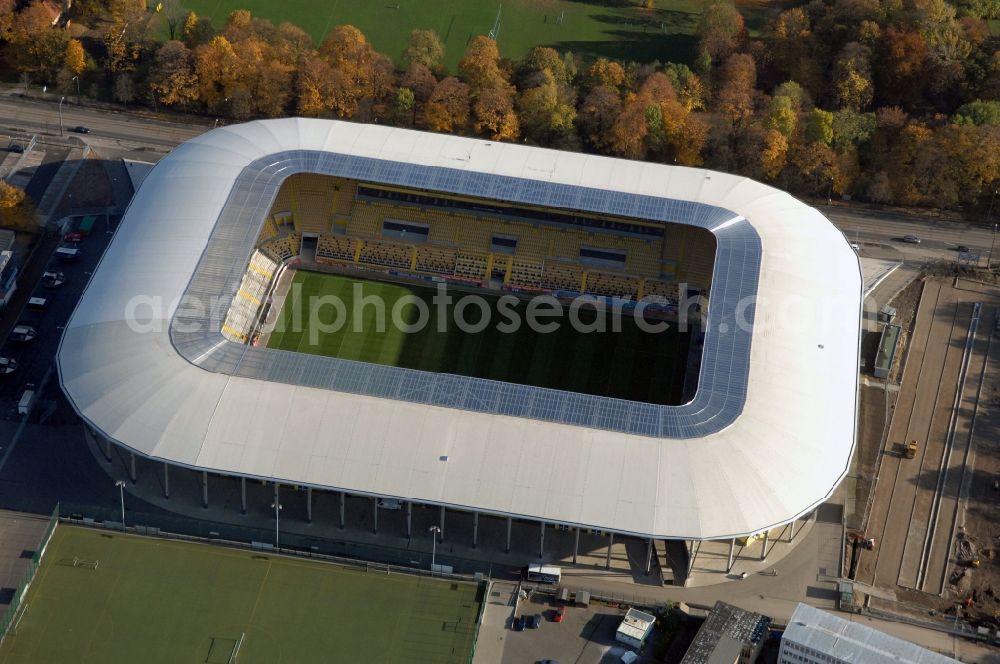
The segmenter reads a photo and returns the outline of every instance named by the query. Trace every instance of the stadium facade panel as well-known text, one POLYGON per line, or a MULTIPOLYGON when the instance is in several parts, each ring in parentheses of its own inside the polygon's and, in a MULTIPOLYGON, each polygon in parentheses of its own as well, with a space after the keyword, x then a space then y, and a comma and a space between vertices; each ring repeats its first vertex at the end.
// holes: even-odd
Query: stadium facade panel
POLYGON ((817 211, 783 192, 738 176, 390 128, 321 120, 289 119, 256 122, 215 130, 184 144, 161 161, 143 183, 66 328, 58 357, 61 384, 77 411, 101 435, 144 456, 192 468, 638 535, 688 539, 716 539, 754 533, 800 517, 828 497, 846 473, 854 446, 862 283, 857 258, 843 235, 817 211), (453 194, 696 226, 714 233, 717 247, 698 393, 682 406, 661 406, 255 347, 225 339, 211 312, 233 299, 266 215, 283 180, 295 173, 316 173, 453 194))

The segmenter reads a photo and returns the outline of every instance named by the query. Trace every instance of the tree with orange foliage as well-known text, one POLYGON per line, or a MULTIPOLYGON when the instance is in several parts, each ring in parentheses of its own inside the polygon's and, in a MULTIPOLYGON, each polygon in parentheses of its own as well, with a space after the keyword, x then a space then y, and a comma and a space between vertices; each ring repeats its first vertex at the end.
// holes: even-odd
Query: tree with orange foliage
POLYGON ((470 97, 469 86, 455 77, 447 77, 437 84, 431 96, 422 113, 424 125, 430 130, 440 132, 459 133, 463 131, 469 122, 470 97))
POLYGON ((35 206, 23 189, 10 184, 0 179, 0 226, 22 231, 37 232, 39 228, 35 206))
POLYGON ((510 84, 505 74, 501 69, 499 52, 495 41, 488 37, 480 35, 473 38, 466 49, 465 53, 458 66, 459 78, 467 84, 473 92, 487 88, 501 88, 510 84))
POLYGON ((486 133, 492 140, 505 141, 513 141, 518 138, 520 130, 518 117, 514 110, 514 105, 511 97, 505 90, 497 88, 488 88, 480 91, 476 98, 472 108, 475 120, 474 125, 476 133, 486 133))

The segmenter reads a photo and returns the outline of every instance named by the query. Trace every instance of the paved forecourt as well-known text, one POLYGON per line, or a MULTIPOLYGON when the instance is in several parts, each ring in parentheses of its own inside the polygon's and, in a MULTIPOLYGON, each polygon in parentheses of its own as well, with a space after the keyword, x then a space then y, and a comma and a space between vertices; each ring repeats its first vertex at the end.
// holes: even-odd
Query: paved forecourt
POLYGON ((239 664, 290 662, 367 661, 399 661, 437 663, 467 662, 472 651, 479 604, 476 586, 397 574, 376 573, 240 550, 116 534, 63 525, 57 528, 27 598, 27 611, 0 648, 0 664, 43 664, 76 661, 109 662, 229 662, 237 646, 239 664))
POLYGON ((448 289, 451 303, 438 308, 433 300, 438 291, 427 287, 366 280, 298 270, 268 342, 269 347, 438 373, 446 373, 659 404, 679 404, 691 332, 679 332, 676 325, 654 320, 643 330, 629 309, 620 313, 621 333, 614 332, 613 312, 596 313, 593 305, 580 308, 578 317, 571 317, 566 306, 558 316, 538 316, 534 329, 527 322, 525 302, 498 307, 498 297, 482 293, 471 294, 480 304, 457 305, 470 293, 448 289), (417 305, 396 306, 403 298, 418 298, 426 304, 426 324, 420 325, 417 305), (510 316, 516 316, 521 324, 510 331, 510 316), (344 306, 340 313, 331 302, 335 300, 344 306), (439 316, 447 325, 439 327, 439 316))

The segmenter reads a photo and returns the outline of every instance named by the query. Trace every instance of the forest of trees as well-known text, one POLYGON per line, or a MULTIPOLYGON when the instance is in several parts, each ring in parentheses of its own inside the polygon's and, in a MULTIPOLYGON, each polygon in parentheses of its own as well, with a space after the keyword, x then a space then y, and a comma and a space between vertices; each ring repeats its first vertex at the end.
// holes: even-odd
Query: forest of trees
POLYGON ((1000 17, 1000 0, 819 0, 776 7, 757 37, 751 37, 738 10, 727 0, 708 2, 699 21, 697 51, 689 63, 632 63, 582 59, 539 46, 517 61, 502 58, 494 41, 482 35, 471 39, 455 72, 441 66, 445 46, 434 32, 415 29, 396 60, 376 51, 355 26, 334 26, 318 46, 302 28, 286 23, 276 26, 243 10, 232 12, 222 30, 170 0, 149 11, 145 0, 98 0, 74 3, 55 24, 50 3, 0 0, 0 36, 7 75, 75 94, 80 84, 85 95, 236 120, 292 115, 354 119, 682 165, 698 165, 746 175, 807 196, 849 196, 875 203, 984 210, 1000 185, 1000 39, 991 35, 987 20, 1000 17), (168 41, 153 39, 152 18, 169 30, 168 41))

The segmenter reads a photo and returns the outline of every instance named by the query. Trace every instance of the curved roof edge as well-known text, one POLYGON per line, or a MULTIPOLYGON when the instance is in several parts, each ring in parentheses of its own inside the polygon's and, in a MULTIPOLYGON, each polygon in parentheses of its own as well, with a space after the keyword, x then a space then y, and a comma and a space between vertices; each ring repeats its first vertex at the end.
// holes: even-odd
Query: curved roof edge
MULTIPOLYGON (((643 536, 715 540, 758 532, 805 514, 829 497, 846 474, 854 448, 861 310, 861 276, 857 258, 842 235, 818 212, 783 192, 738 176, 397 129, 318 120, 289 119, 249 123, 212 131, 183 145, 159 162, 137 193, 64 332, 57 359, 62 387, 80 416, 104 436, 147 457, 192 468, 568 524, 643 536), (487 188, 493 197, 561 206, 679 222, 716 210, 719 215, 702 225, 728 241, 720 242, 713 283, 736 283, 738 297, 721 301, 714 288, 706 340, 734 340, 733 353, 715 353, 716 362, 702 371, 712 388, 704 394, 731 406, 710 417, 702 407, 704 431, 686 437, 671 428, 610 430, 594 419, 576 426, 522 412, 478 412, 398 399, 398 393, 364 394, 275 381, 258 359, 241 352, 234 372, 207 371, 178 354, 169 336, 182 294, 206 285, 198 265, 214 255, 226 215, 243 222, 227 228, 229 246, 251 246, 262 219, 255 211, 270 203, 279 182, 298 166, 313 173, 320 163, 367 164, 353 178, 397 182, 407 173, 430 189, 462 192, 460 181, 487 188), (726 378, 737 374, 744 357, 746 383, 726 384, 726 378), (627 207, 580 207, 588 199, 627 207), (274 180, 241 177, 256 172, 274 180)), ((207 333, 196 360, 206 360, 220 349, 207 333)), ((636 414, 632 405, 627 412, 606 407, 610 420, 636 414)), ((242 273, 243 262, 226 268, 242 273)))

